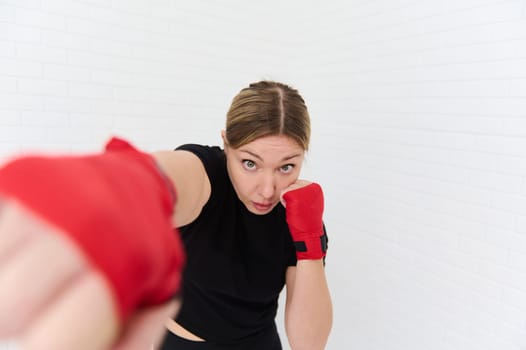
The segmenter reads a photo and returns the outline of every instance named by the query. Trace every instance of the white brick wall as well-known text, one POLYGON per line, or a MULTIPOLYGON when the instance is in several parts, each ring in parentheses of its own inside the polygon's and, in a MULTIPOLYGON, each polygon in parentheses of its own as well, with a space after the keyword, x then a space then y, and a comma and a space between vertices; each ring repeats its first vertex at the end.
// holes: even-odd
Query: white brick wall
POLYGON ((121 134, 145 149, 171 148, 183 142, 217 143, 230 98, 246 83, 263 78, 280 79, 301 89, 311 109, 314 130, 312 146, 304 174, 323 183, 327 198, 326 220, 331 239, 327 267, 335 305, 335 322, 328 349, 526 350, 526 0, 404 0, 304 1, 248 3, 238 0, 226 2, 202 1, 198 2, 148 1, 0 0, 0 162, 20 150, 79 151, 99 149, 110 134, 121 134))
POLYGON ((331 348, 382 349, 526 349, 526 276, 523 265, 526 248, 525 191, 526 101, 523 89, 526 74, 524 1, 457 1, 453 2, 377 1, 338 5, 316 14, 320 18, 331 17, 331 29, 317 28, 316 41, 309 46, 315 59, 301 62, 305 70, 317 70, 320 76, 310 71, 311 84, 325 83, 323 94, 314 99, 316 111, 328 115, 337 126, 323 123, 318 147, 327 143, 327 150, 310 163, 315 174, 323 178, 330 169, 334 178, 327 189, 328 195, 341 200, 329 204, 328 214, 337 227, 332 240, 337 242, 337 252, 333 249, 329 262, 336 305, 343 303, 348 308, 336 309, 335 335, 330 342, 331 348), (347 277, 341 279, 339 271, 347 271, 347 277))

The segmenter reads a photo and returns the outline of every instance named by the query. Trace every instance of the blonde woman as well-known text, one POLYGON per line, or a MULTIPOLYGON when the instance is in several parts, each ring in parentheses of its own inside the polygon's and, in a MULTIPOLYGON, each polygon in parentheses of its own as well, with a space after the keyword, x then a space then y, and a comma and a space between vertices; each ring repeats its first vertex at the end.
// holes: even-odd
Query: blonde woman
POLYGON ((51 248, 32 249, 54 254, 59 276, 40 278, 39 283, 46 297, 35 296, 25 301, 16 296, 19 287, 32 285, 23 278, 0 294, 0 308, 10 303, 25 309, 14 326, 6 326, 8 319, 0 314, 0 337, 17 337, 25 349, 49 348, 62 349, 147 348, 154 338, 157 349, 224 349, 277 350, 282 348, 275 323, 279 293, 286 287, 285 325, 288 341, 292 349, 324 349, 332 325, 332 305, 324 269, 327 241, 323 219, 323 195, 320 185, 298 178, 310 138, 310 118, 304 101, 296 89, 278 82, 261 81, 244 88, 233 99, 222 134, 223 146, 190 144, 182 145, 175 150, 145 155, 121 139, 112 139, 105 154, 74 158, 40 159, 45 164, 12 165, 0 172, 0 193, 4 193, 1 236, 11 248, 0 250, 0 259, 9 262, 8 268, 0 269, 0 282, 21 273, 32 279, 37 268, 31 265, 29 253, 36 231, 53 231, 38 235, 59 241, 51 248), (43 192, 16 185, 37 179, 35 172, 52 173, 42 184, 51 189, 43 192), (64 187, 64 181, 68 192, 59 198, 33 199, 41 195, 49 195, 64 187), (83 285, 78 287, 78 274, 89 276, 83 285), (72 325, 73 331, 64 334, 65 324, 72 325), (93 183, 92 188, 82 190, 85 182, 93 183), (64 298, 76 290, 79 297, 64 298), (171 236, 166 225, 174 229, 171 236))

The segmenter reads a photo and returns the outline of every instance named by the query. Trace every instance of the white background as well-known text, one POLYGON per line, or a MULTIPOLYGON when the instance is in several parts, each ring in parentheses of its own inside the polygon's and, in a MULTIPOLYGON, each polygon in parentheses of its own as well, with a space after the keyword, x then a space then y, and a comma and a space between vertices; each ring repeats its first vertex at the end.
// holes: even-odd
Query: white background
POLYGON ((243 1, 96 0, 90 1, 26 0, 0 0, 0 162, 24 151, 57 152, 99 151, 110 135, 123 136, 145 150, 170 149, 184 142, 219 144, 225 114, 232 97, 248 83, 265 78, 279 80, 297 87, 307 100, 313 121, 312 149, 306 163, 304 176, 323 184, 326 194, 326 222, 330 236, 327 270, 335 307, 334 328, 327 349, 403 350, 513 350, 526 349, 526 0, 437 0, 243 1))

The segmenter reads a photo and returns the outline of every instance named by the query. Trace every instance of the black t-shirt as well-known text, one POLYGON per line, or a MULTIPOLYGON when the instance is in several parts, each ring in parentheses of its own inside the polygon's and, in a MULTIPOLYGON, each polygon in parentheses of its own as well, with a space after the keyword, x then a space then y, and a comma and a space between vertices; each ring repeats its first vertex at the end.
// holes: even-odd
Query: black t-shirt
POLYGON ((211 184, 211 194, 210 198, 195 221, 179 229, 186 249, 187 259, 183 280, 183 304, 176 321, 189 331, 209 341, 225 343, 238 341, 253 336, 263 330, 273 327, 278 305, 278 299, 285 282, 285 273, 287 268, 296 264, 295 250, 286 221, 284 208, 280 203, 267 215, 256 215, 248 211, 244 204, 238 199, 227 172, 225 155, 220 147, 213 147, 189 144, 178 147, 178 150, 190 151, 199 157, 203 163, 211 184))

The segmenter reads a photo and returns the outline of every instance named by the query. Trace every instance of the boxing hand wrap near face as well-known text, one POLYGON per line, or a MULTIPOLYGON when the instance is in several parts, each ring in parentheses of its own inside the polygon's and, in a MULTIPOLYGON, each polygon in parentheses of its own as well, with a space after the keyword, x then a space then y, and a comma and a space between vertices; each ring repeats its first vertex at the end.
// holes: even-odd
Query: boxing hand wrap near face
POLYGON ((306 186, 288 191, 283 194, 283 198, 286 206, 286 218, 295 247, 298 260, 307 259, 321 259, 326 255, 327 245, 327 237, 325 233, 322 218, 324 207, 323 193, 321 187, 316 183, 312 183, 306 186))
POLYGON ((152 157, 137 150, 123 140, 114 138, 107 144, 105 153, 75 157, 23 157, 10 162, 0 170, 0 194, 16 199, 48 222, 57 227, 77 245, 92 265, 102 273, 112 289, 121 321, 126 321, 133 311, 139 307, 161 303, 168 300, 179 290, 181 273, 184 263, 183 247, 178 233, 172 226, 171 218, 175 201, 175 191, 170 181, 161 173, 152 157))

